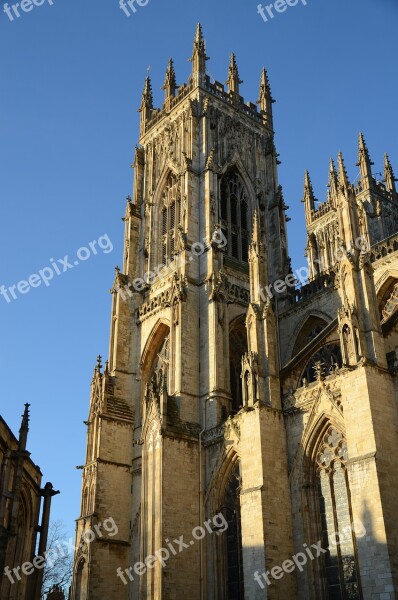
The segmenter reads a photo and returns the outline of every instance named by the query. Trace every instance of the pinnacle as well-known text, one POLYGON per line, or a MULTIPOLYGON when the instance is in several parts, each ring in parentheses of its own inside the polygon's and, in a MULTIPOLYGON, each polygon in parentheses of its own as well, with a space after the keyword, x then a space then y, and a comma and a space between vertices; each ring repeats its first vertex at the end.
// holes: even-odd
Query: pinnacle
POLYGON ((199 22, 196 29, 196 32, 194 42, 194 52, 198 50, 202 53, 204 54, 205 52, 205 41, 204 39, 202 26, 199 22))
POLYGON ((260 96, 257 104, 263 105, 264 110, 264 105, 268 98, 273 104, 275 102, 272 97, 270 84, 267 72, 264 66, 261 73, 260 86, 260 96))
POLYGON ((196 43, 201 43, 199 42, 203 41, 203 35, 202 26, 200 22, 197 24, 195 40, 196 43))
POLYGON ((239 72, 235 53, 231 53, 230 58, 229 71, 228 73, 230 85, 236 86, 243 82, 239 77, 239 72))
POLYGON ((174 93, 176 86, 177 88, 176 80, 176 76, 174 67, 174 63, 172 58, 170 58, 168 62, 168 64, 166 72, 165 82, 163 86, 162 85, 162 89, 172 88, 172 92, 174 93))
POLYGON ((313 207, 316 200, 314 193, 313 186, 311 180, 310 175, 308 170, 305 171, 304 182, 304 197, 302 201, 302 202, 306 202, 308 199, 312 208, 313 207))
POLYGON ((342 152, 339 152, 338 156, 339 176, 339 181, 341 185, 348 185, 349 183, 348 177, 346 169, 342 152))
POLYGON ((370 159, 370 157, 367 145, 364 136, 362 132, 360 132, 359 135, 359 143, 358 141, 359 149, 359 161, 357 165, 358 166, 360 166, 363 159, 364 157, 368 171, 370 171, 370 167, 374 164, 370 159))
POLYGON ((149 74, 148 74, 146 78, 142 95, 142 102, 143 106, 145 104, 150 106, 151 108, 153 105, 153 96, 151 80, 149 74))
POLYGON ((310 177, 309 171, 307 169, 305 172, 305 180, 304 182, 305 190, 309 190, 313 196, 313 193, 314 195, 312 183, 310 177))

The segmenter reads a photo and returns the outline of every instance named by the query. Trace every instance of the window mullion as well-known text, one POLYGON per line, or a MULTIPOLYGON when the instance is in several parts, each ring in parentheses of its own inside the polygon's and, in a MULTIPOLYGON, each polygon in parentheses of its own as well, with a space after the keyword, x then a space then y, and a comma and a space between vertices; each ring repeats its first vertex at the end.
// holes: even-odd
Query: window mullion
POLYGON ((337 550, 338 564, 338 568, 340 580, 340 587, 341 593, 343 600, 346 600, 347 596, 346 595, 345 583, 341 550, 340 542, 340 538, 339 525, 337 514, 337 507, 335 493, 334 476, 336 471, 333 464, 330 476, 330 492, 332 501, 333 513, 334 526, 335 534, 335 546, 337 550))

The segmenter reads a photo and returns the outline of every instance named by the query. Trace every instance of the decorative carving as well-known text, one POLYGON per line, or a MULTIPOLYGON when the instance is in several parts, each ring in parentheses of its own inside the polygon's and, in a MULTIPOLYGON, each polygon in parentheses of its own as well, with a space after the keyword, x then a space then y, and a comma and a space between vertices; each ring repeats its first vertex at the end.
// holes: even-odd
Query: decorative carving
POLYGON ((216 300, 220 297, 224 298, 227 304, 236 302, 245 306, 248 306, 250 302, 250 291, 246 288, 230 283, 227 275, 224 271, 220 271, 216 276, 213 272, 212 277, 208 279, 206 283, 210 300, 216 300))
POLYGON ((221 442, 226 439, 230 439, 232 435, 233 436, 240 440, 241 433, 239 424, 236 418, 230 417, 226 422, 222 424, 211 429, 205 431, 203 435, 203 441, 204 445, 208 445, 221 442))
POLYGON ((191 171, 192 167, 192 159, 187 156, 186 152, 182 152, 182 163, 183 173, 187 171, 191 171))
POLYGON ((348 451, 347 444, 344 438, 344 436, 333 427, 330 427, 323 438, 323 442, 316 459, 319 470, 324 470, 327 472, 331 471, 336 466, 335 462, 339 464, 339 466, 344 465, 348 459, 348 451))
POLYGON ((207 282, 210 300, 219 300, 220 298, 228 299, 229 291, 229 287, 230 285, 226 273, 220 270, 217 275, 213 273, 211 278, 207 282))
POLYGON ((187 249, 187 235, 184 231, 183 227, 180 225, 178 225, 177 230, 175 249, 175 250, 177 254, 187 249))
POLYGON ((211 170, 215 172, 218 170, 216 167, 214 160, 215 158, 215 148, 213 147, 210 151, 209 155, 206 162, 206 170, 211 170))
POLYGON ((186 277, 180 276, 175 272, 172 282, 172 285, 153 298, 150 299, 139 307, 136 312, 136 320, 137 324, 141 324, 145 319, 155 314, 166 307, 172 307, 174 301, 180 302, 185 301, 187 292, 187 281, 186 277))
POLYGON ((258 354, 254 352, 247 352, 242 358, 242 369, 241 373, 243 397, 243 406, 247 408, 254 405, 259 400, 258 393, 258 354))

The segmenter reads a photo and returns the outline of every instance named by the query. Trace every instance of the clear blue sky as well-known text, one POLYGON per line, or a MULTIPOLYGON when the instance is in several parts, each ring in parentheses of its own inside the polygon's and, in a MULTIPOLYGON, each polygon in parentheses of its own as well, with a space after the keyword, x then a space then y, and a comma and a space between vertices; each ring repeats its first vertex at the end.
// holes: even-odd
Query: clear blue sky
POLYGON ((54 501, 53 517, 62 519, 72 533, 79 510, 81 472, 74 469, 85 461, 85 428, 81 422, 87 418, 90 380, 97 353, 107 357, 110 309, 110 294, 115 266, 121 263, 125 197, 131 193, 133 150, 137 140, 138 107, 146 69, 150 65, 156 102, 161 103, 164 74, 169 56, 174 58, 179 84, 188 79, 195 24, 202 21, 209 53, 208 71, 219 81, 226 81, 229 53, 236 52, 246 100, 256 101, 261 67, 267 66, 274 95, 276 142, 281 158, 280 178, 290 210, 289 241, 294 267, 303 266, 305 238, 302 203, 303 169, 309 168, 318 198, 325 199, 329 157, 343 150, 350 176, 355 179, 357 135, 363 129, 377 171, 381 170, 384 151, 388 151, 398 173, 397 80, 397 48, 398 0, 308 0, 265 23, 257 13, 258 0, 151 1, 128 18, 119 8, 118 0, 55 0, 52 7, 47 2, 11 22, 0 7, 0 122, 1 258, 0 285, 9 286, 27 278, 56 259, 74 255, 79 248, 107 233, 114 246, 113 252, 95 256, 58 277, 48 287, 40 286, 9 304, 0 296, 2 385, 0 413, 17 433, 24 402, 30 402, 32 415, 29 448, 47 479, 63 492, 54 501))

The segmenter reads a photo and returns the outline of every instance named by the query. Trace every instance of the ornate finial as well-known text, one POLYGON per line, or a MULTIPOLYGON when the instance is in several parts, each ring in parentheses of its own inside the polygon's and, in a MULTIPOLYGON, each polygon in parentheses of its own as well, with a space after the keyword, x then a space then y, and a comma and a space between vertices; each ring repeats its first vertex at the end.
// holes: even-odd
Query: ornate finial
POLYGON ((30 404, 26 402, 24 412, 22 416, 22 420, 20 429, 19 433, 19 437, 18 450, 21 451, 26 451, 27 440, 29 429, 29 410, 30 404))
POLYGON ((262 69, 260 84, 260 96, 258 102, 262 110, 267 110, 264 108, 262 108, 261 104, 264 104, 265 101, 268 100, 272 103, 276 102, 272 97, 271 89, 269 80, 267 72, 265 68, 262 69))
POLYGON ((335 198, 337 194, 338 186, 338 177, 336 168, 333 160, 332 158, 330 159, 329 170, 328 191, 328 195, 329 199, 331 198, 335 198))
POLYGON ((359 135, 358 150, 358 162, 356 166, 360 167, 361 175, 361 180, 363 184, 366 180, 370 180, 372 177, 371 167, 374 163, 371 161, 369 153, 363 134, 360 131, 359 135))
POLYGON ((173 61, 170 57, 168 64, 164 85, 162 87, 163 90, 165 90, 165 94, 166 100, 169 98, 174 96, 177 88, 176 76, 173 61))
POLYGON ((275 102, 272 96, 270 85, 267 73, 265 68, 262 69, 260 84, 260 90, 258 102, 261 113, 262 112, 265 114, 270 125, 272 126, 272 104, 275 102))
POLYGON ((342 187, 347 188, 349 185, 349 181, 347 173, 344 162, 344 160, 342 152, 339 152, 338 157, 338 177, 339 183, 342 187))
POLYGON ((29 407, 32 406, 28 403, 25 403, 25 408, 24 413, 22 416, 23 420, 22 423, 22 427, 27 426, 28 426, 29 422, 29 407))
POLYGON ((384 179, 386 187, 388 191, 396 192, 396 186, 395 182, 398 181, 395 177, 392 165, 391 164, 388 154, 385 154, 384 159, 384 179))
POLYGON ((194 51, 197 50, 204 52, 205 52, 205 42, 204 40, 202 26, 200 22, 197 24, 194 43, 194 51))
POLYGON ((359 150, 360 154, 362 151, 369 159, 369 152, 365 141, 364 136, 362 132, 360 132, 359 135, 359 150))
POLYGON ((102 367, 102 356, 100 355, 97 356, 97 361, 96 369, 100 374, 102 367))
POLYGON ((320 361, 318 361, 314 364, 313 368, 315 372, 316 379, 317 381, 321 381, 324 380, 325 376, 325 368, 324 364, 320 361))
POLYGON ((306 213, 310 214, 311 211, 315 210, 315 204, 316 200, 312 184, 308 170, 305 171, 304 186, 304 196, 302 200, 305 206, 306 213))
POLYGON ((141 111, 144 107, 152 109, 153 107, 153 96, 151 80, 149 76, 149 74, 147 74, 142 95, 141 106, 141 111))
POLYGON ((201 25, 202 24, 198 23, 196 31, 193 49, 193 56, 189 59, 192 64, 192 75, 199 75, 203 76, 195 79, 197 83, 201 83, 202 79, 206 72, 206 61, 208 60, 208 56, 206 54, 206 47, 201 25))
POLYGON ((239 85, 244 82, 239 78, 239 73, 235 54, 231 52, 227 83, 229 92, 239 94, 239 85))

